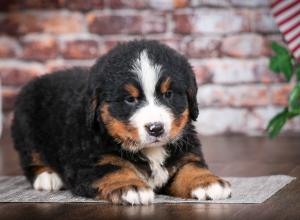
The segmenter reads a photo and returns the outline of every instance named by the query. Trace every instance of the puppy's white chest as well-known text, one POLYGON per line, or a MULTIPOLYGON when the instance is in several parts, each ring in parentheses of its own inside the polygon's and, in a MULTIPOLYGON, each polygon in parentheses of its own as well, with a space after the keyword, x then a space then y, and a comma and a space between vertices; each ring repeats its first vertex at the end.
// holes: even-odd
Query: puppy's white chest
POLYGON ((165 167, 157 164, 153 164, 152 166, 150 163, 150 165, 152 172, 152 173, 149 179, 148 180, 149 185, 153 188, 153 189, 162 187, 168 180, 169 178, 169 174, 165 167))
POLYGON ((147 179, 149 184, 153 189, 161 187, 167 182, 169 178, 169 174, 167 170, 164 166, 164 162, 166 157, 167 157, 167 153, 165 149, 162 147, 157 147, 155 148, 146 148, 143 150, 143 154, 148 158, 150 167, 152 172, 151 176, 147 179))

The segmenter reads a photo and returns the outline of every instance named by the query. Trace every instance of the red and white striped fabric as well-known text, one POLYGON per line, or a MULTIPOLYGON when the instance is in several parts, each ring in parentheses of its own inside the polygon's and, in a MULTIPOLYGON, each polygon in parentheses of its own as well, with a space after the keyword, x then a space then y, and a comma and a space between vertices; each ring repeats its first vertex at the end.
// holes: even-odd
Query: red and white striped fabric
POLYGON ((275 0, 271 5, 271 11, 274 18, 287 43, 289 48, 292 52, 295 58, 299 61, 300 61, 300 0, 275 0))

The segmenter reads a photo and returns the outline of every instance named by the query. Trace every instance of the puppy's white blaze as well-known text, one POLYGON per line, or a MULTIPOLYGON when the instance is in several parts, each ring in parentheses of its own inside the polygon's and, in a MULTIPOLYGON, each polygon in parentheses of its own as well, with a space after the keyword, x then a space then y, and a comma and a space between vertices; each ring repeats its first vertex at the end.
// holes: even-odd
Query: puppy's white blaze
POLYGON ((157 82, 158 81, 161 69, 161 67, 162 66, 153 64, 149 58, 146 50, 143 50, 133 65, 133 70, 137 75, 142 85, 143 90, 146 97, 149 103, 154 103, 155 99, 154 95, 157 82))
POLYGON ((207 196, 213 200, 225 199, 229 197, 231 193, 231 190, 230 186, 227 185, 223 186, 221 184, 217 183, 214 183, 205 188, 201 187, 199 187, 195 189, 191 192, 192 197, 196 198, 200 200, 204 200, 206 197, 207 196))
POLYGON ((122 199, 126 202, 132 204, 130 205, 143 204, 145 205, 153 202, 154 198, 154 193, 152 190, 148 189, 143 189, 141 190, 136 190, 138 191, 132 190, 130 190, 125 193, 122 195, 122 199))
POLYGON ((53 191, 57 191, 61 189, 63 187, 63 183, 61 179, 56 173, 43 172, 37 176, 33 184, 33 188, 37 190, 53 191))
POLYGON ((142 153, 148 158, 152 174, 148 180, 149 185, 154 189, 157 187, 161 187, 162 186, 167 182, 169 178, 169 174, 167 170, 165 169, 164 164, 167 154, 166 150, 162 147, 158 147, 154 148, 143 148, 142 153))

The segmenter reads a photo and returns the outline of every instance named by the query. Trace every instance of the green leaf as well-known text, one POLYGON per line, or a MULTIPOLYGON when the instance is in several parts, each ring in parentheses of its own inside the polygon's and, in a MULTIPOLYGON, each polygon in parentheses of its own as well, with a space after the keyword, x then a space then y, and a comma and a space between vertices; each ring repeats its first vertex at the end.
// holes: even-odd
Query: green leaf
POLYGON ((293 71, 292 57, 287 49, 275 42, 272 43, 272 48, 276 54, 270 58, 269 68, 276 73, 283 73, 288 82, 291 78, 292 77, 293 71))
POLYGON ((284 60, 282 60, 282 67, 281 65, 282 69, 281 70, 284 74, 288 82, 291 80, 293 72, 293 66, 290 58, 284 58, 284 60))
POLYGON ((270 68, 273 72, 277 73, 280 73, 281 71, 280 62, 278 62, 278 57, 276 56, 274 56, 270 58, 269 66, 269 70, 270 68))
POLYGON ((300 111, 300 81, 293 89, 290 94, 289 99, 289 107, 292 112, 300 111))
POLYGON ((280 55, 289 55, 289 53, 288 49, 287 49, 283 46, 282 46, 278 43, 274 41, 273 41, 271 45, 271 47, 273 50, 275 52, 280 55))
POLYGON ((300 64, 297 64, 295 68, 295 73, 297 77, 297 81, 300 82, 300 64))
POLYGON ((286 108, 281 112, 277 114, 277 115, 272 118, 267 127, 267 131, 270 138, 273 138, 277 136, 286 122, 288 118, 289 115, 288 108, 286 108))
POLYGON ((299 115, 300 115, 300 110, 291 110, 293 111, 289 111, 288 116, 289 120, 290 119, 299 115))

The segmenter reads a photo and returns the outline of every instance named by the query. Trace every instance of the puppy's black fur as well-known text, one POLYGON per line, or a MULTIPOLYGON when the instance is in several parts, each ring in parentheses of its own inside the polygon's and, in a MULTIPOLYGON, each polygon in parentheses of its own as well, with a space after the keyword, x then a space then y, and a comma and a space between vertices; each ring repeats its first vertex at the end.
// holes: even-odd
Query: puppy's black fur
POLYGON ((161 81, 171 76, 172 100, 165 100, 162 94, 157 94, 157 99, 164 105, 171 109, 176 119, 180 117, 184 110, 188 109, 188 119, 178 135, 177 140, 166 144, 165 148, 168 153, 164 165, 169 174, 169 180, 162 186, 154 189, 158 191, 172 194, 169 189, 180 169, 190 162, 201 168, 207 168, 201 152, 200 144, 191 121, 196 119, 198 115, 198 108, 196 100, 197 87, 193 71, 185 58, 169 48, 154 41, 146 41, 142 40, 120 45, 98 60, 90 69, 78 68, 62 71, 43 76, 32 81, 22 89, 15 105, 15 115, 12 128, 12 134, 15 147, 19 153, 22 167, 27 178, 33 184, 40 168, 49 168, 48 172, 56 172, 63 181, 65 188, 70 189, 74 194, 96 198, 105 198, 100 196, 102 190, 92 185, 98 180, 123 169, 122 165, 114 163, 98 164, 107 155, 113 155, 132 164, 138 170, 146 176, 152 176, 152 171, 148 159, 139 151, 132 152, 123 148, 121 143, 114 138, 108 130, 101 114, 102 108, 106 103, 109 107, 108 111, 111 116, 126 126, 130 117, 139 109, 142 104, 133 106, 123 104, 129 94, 123 88, 124 83, 130 82, 138 88, 141 94, 139 97, 141 104, 143 100, 143 92, 129 68, 136 56, 144 50, 148 52, 149 56, 153 62, 159 64, 163 67, 161 81), (194 155, 193 159, 182 159, 191 154, 194 155))

